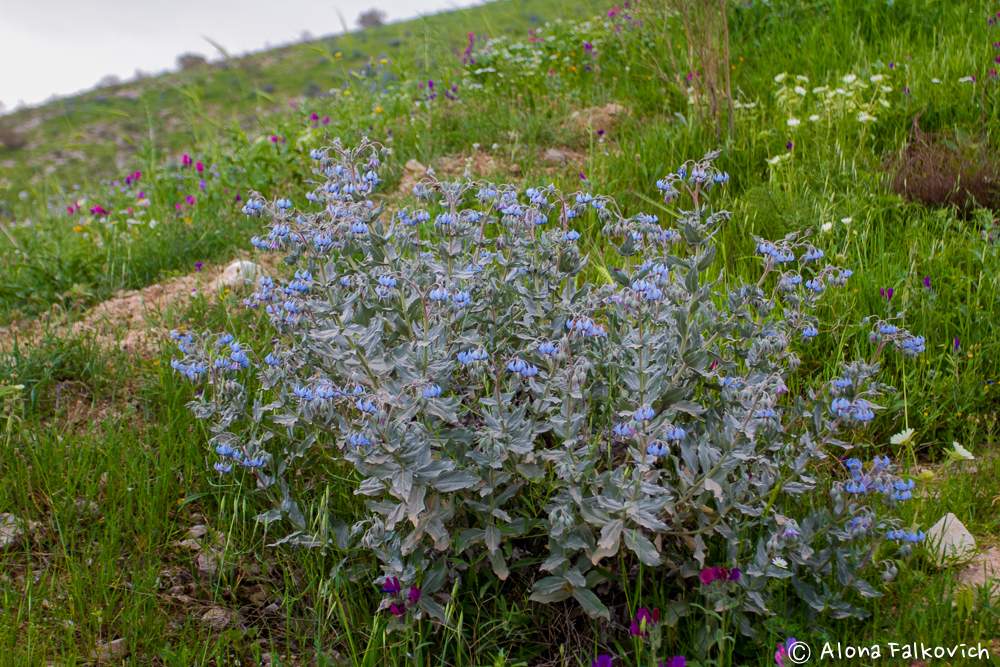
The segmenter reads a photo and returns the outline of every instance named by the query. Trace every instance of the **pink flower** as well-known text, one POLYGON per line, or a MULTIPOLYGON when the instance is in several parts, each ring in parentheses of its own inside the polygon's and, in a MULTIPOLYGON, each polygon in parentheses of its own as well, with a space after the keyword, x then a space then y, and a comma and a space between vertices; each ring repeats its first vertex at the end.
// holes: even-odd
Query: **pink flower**
POLYGON ((181 162, 183 167, 187 167, 191 166, 193 162, 191 157, 186 153, 182 155, 181 162))
POLYGON ((109 214, 109 211, 100 205, 96 205, 90 208, 90 214, 98 216, 105 216, 109 214))
POLYGON ((204 164, 200 161, 199 161, 195 164, 195 168, 198 174, 202 174, 204 171, 204 164))

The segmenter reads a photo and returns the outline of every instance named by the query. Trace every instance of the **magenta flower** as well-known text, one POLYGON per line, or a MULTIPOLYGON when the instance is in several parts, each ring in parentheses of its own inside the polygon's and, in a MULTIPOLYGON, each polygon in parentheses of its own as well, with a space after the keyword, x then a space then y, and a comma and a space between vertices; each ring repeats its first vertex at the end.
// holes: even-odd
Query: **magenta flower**
POLYGON ((139 191, 137 194, 137 199, 139 199, 140 200, 145 198, 145 192, 143 191, 139 191))
POLYGON ((654 608, 651 612, 648 608, 642 607, 637 610, 633 619, 630 624, 630 635, 634 637, 644 637, 648 636, 648 628, 658 623, 660 619, 660 612, 658 608, 654 608))
POLYGON ((195 168, 197 172, 197 173, 201 174, 204 170, 204 164, 200 161, 199 161, 195 164, 195 168))
POLYGON ((280 140, 281 142, 281 137, 277 135, 271 135, 270 140, 273 144, 278 144, 280 140))
POLYGON ((177 211, 181 211, 183 208, 183 204, 179 202, 177 203, 175 203, 175 210, 177 211))
POLYGON ((398 577, 393 576, 386 579, 382 587, 382 592, 387 594, 394 595, 399 594, 402 589, 398 577))
POLYGON ((475 60, 472 55, 475 41, 475 33, 470 31, 467 35, 468 39, 467 45, 463 53, 461 60, 463 64, 474 64, 475 60))
POLYGON ((181 162, 183 167, 187 167, 192 166, 193 162, 192 158, 186 153, 182 155, 181 162))
POLYGON ((790 651, 792 646, 796 643, 796 639, 793 637, 789 637, 783 643, 779 643, 774 656, 776 664, 780 667, 784 667, 785 663, 785 658, 788 657, 788 651, 790 651))
POLYGON ((314 112, 310 114, 310 120, 314 123, 318 122, 320 120, 320 116, 315 112, 314 112))
POLYGON ((407 599, 410 605, 416 605, 419 601, 421 597, 422 593, 421 589, 415 586, 411 586, 408 591, 407 599))
POLYGON ((613 667, 613 656, 606 654, 601 654, 596 657, 592 662, 591 667, 613 667))
POLYGON ((185 198, 186 203, 190 206, 194 206, 196 203, 196 199, 194 195, 193 195, 188 194, 185 198))
POLYGON ((325 127, 325 125, 329 125, 331 121, 330 116, 327 115, 323 117, 321 122, 325 127))
POLYGON ((100 205, 96 205, 90 208, 90 214, 98 216, 105 216, 109 214, 109 211, 100 205))
POLYGON ((588 41, 584 41, 583 44, 584 51, 589 54, 593 53, 594 47, 592 43, 588 41))
POLYGON ((194 263, 195 271, 197 272, 201 272, 203 268, 204 264, 202 261, 197 261, 194 263))
POLYGON ((880 296, 890 302, 894 293, 894 288, 880 288, 880 296))
POLYGON ((735 582, 740 580, 742 574, 739 568, 730 569, 722 566, 713 566, 702 569, 699 575, 700 580, 703 585, 710 585, 716 581, 730 581, 735 582))
POLYGON ((389 605, 389 610, 394 616, 399 617, 403 616, 405 613, 405 607, 401 604, 393 603, 389 605))
POLYGON ((674 656, 664 661, 658 661, 658 667, 686 667, 686 658, 683 656, 674 656))

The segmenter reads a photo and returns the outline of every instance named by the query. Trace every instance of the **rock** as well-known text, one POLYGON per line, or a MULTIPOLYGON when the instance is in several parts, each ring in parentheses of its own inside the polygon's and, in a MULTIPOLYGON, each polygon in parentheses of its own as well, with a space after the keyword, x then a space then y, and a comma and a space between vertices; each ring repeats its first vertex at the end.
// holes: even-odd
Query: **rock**
POLYGON ((970 563, 964 567, 958 575, 958 580, 961 585, 972 587, 984 587, 989 586, 991 597, 997 597, 1000 593, 1000 548, 992 547, 976 555, 970 563))
POLYGON ((203 524, 198 524, 189 528, 187 535, 192 539, 199 539, 204 536, 207 532, 207 526, 203 524))
POLYGON ((221 607, 211 607, 201 616, 201 621, 210 627, 215 630, 222 630, 229 626, 233 621, 234 617, 234 612, 221 607))
POLYGON ((119 638, 108 642, 99 642, 92 655, 93 659, 99 664, 104 664, 121 661, 124 657, 128 655, 128 646, 125 638, 119 638))
POLYGON ((928 531, 926 537, 926 542, 934 555, 938 566, 945 566, 949 560, 968 558, 973 555, 976 549, 975 539, 966 528, 953 513, 948 513, 936 522, 928 531))
POLYGON ((181 541, 175 543, 175 546, 181 549, 188 550, 193 552, 197 552, 201 550, 201 543, 194 539, 188 538, 181 541))
POLYGON ((588 130, 607 130, 616 124, 618 117, 627 113, 627 109, 622 105, 615 103, 610 103, 603 106, 587 108, 573 112, 570 117, 570 124, 579 131, 588 130))
POLYGON ((0 550, 4 550, 16 546, 20 541, 24 533, 22 523, 15 515, 8 513, 0 513, 0 550))
POLYGON ((415 159, 410 158, 404 165, 404 170, 412 174, 421 175, 427 172, 427 167, 415 159))
POLYGON ((209 551, 201 551, 196 558, 196 564, 199 575, 206 579, 214 577, 218 570, 220 558, 216 553, 209 551))
POLYGON ((226 267, 223 271, 212 283, 210 287, 213 290, 218 290, 224 288, 230 288, 253 283, 262 273, 262 268, 257 264, 251 261, 245 260, 235 260, 226 267))
POLYGON ((542 159, 547 162, 557 164, 565 164, 576 160, 578 156, 571 151, 553 147, 550 147, 543 152, 542 159))

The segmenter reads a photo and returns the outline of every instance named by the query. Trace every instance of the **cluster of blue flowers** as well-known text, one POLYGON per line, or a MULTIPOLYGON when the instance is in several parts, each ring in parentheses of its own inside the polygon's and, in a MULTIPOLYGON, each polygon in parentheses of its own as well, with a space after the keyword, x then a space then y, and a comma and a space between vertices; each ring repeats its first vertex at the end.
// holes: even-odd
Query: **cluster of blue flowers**
POLYGON ((887 456, 876 456, 872 461, 869 471, 865 471, 862 462, 856 458, 850 458, 844 461, 844 465, 848 469, 851 478, 845 482, 843 487, 845 492, 855 495, 862 495, 874 492, 890 497, 894 501, 901 502, 911 499, 915 483, 913 479, 901 479, 894 476, 891 472, 891 463, 887 456))
POLYGON ((230 473, 233 469, 233 463, 238 464, 245 468, 252 470, 260 469, 264 467, 268 460, 268 456, 262 452, 252 456, 225 443, 221 443, 215 447, 215 453, 223 459, 214 463, 213 468, 218 472, 223 474, 230 473))
POLYGON ((875 415, 870 402, 864 399, 859 399, 851 400, 841 397, 833 400, 831 404, 831 412, 838 417, 851 421, 863 423, 867 423, 873 419, 875 415))
POLYGON ((507 364, 507 370, 520 376, 525 379, 531 378, 537 375, 539 370, 537 367, 519 358, 515 358, 507 364))

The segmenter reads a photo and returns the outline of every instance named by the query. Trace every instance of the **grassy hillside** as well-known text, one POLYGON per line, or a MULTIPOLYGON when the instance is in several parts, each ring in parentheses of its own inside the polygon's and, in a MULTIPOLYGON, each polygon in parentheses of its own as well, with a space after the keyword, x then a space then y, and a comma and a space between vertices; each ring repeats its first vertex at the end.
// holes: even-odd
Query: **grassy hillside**
MULTIPOLYGON (((19 538, 0 553, 0 662, 74 664, 102 658, 144 664, 270 664, 588 664, 596 653, 614 653, 630 665, 638 645, 628 636, 629 611, 638 605, 668 609, 675 591, 648 573, 635 575, 611 623, 586 619, 574 608, 528 602, 524 581, 501 582, 474 569, 448 595, 448 628, 422 624, 392 633, 370 581, 377 568, 368 553, 348 548, 290 549, 252 518, 269 506, 251 482, 215 474, 206 429, 189 414, 193 388, 169 368, 174 348, 157 340, 150 354, 123 352, 71 324, 116 292, 203 272, 246 251, 263 222, 241 212, 250 196, 299 198, 312 180, 310 150, 339 137, 349 144, 371 136, 392 148, 377 198, 390 212, 411 204, 416 160, 442 173, 613 194, 623 206, 668 216, 655 182, 686 160, 716 149, 731 181, 720 202, 733 216, 719 234, 718 282, 734 286, 755 273, 757 240, 801 234, 853 273, 846 289, 823 296, 819 336, 803 350, 792 393, 816 378, 832 378, 844 360, 871 356, 866 318, 894 318, 927 341, 918 358, 882 357, 882 379, 896 388, 872 422, 846 442, 861 458, 887 453, 921 483, 921 491, 901 509, 906 525, 926 529, 947 511, 957 514, 985 547, 997 542, 1000 459, 994 457, 1000 402, 1000 254, 994 183, 1000 114, 997 7, 988 2, 809 0, 729 3, 728 25, 733 117, 717 123, 691 96, 706 73, 687 64, 683 25, 653 8, 612 8, 596 2, 505 1, 295 46, 87 94, 0 119, 25 137, 25 148, 0 150, 0 322, 12 324, 1 342, 0 510, 18 518, 19 538), (984 188, 977 205, 955 197, 944 174, 960 174, 958 185, 984 188), (954 442, 973 452, 976 461, 955 461, 954 442), (889 439, 912 428, 910 440, 889 439)), ((958 590, 956 569, 939 570, 922 547, 911 558, 895 560, 896 582, 874 584, 882 596, 855 600, 870 614, 865 620, 840 620, 820 601, 810 609, 789 593, 787 605, 746 639, 710 609, 668 630, 664 649, 702 665, 773 664, 774 645, 791 635, 820 647, 823 641, 990 644, 999 635, 1000 615, 987 594, 958 590)), ((263 354, 276 334, 265 316, 242 309, 240 289, 220 294, 199 282, 199 294, 149 315, 148 329, 229 330, 263 354)), ((299 482, 313 519, 330 514, 349 523, 365 515, 350 472, 334 466, 299 482)), ((578 242, 593 260, 592 281, 604 282, 616 264, 596 224, 578 242)))

